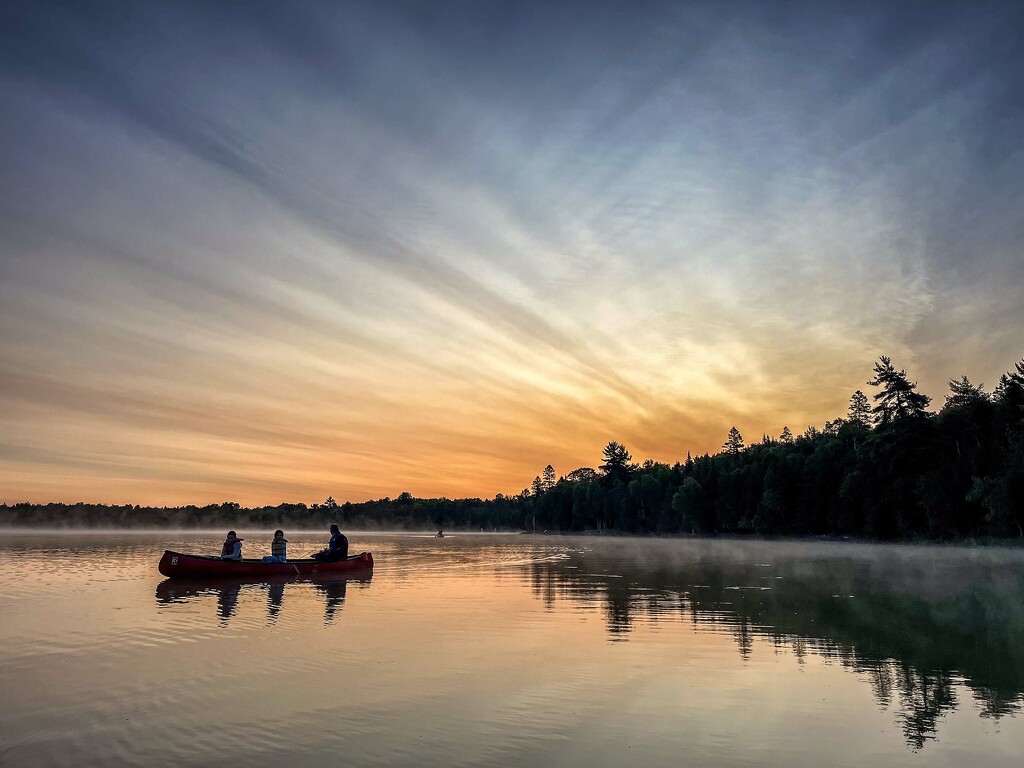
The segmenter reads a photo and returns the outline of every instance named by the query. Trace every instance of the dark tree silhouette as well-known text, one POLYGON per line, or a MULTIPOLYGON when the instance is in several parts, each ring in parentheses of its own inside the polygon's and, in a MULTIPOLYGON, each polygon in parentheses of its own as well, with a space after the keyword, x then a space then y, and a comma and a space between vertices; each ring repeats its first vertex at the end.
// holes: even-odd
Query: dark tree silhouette
POLYGON ((610 441, 603 450, 604 461, 599 468, 605 473, 605 477, 610 481, 618 480, 624 484, 628 484, 631 471, 630 463, 633 458, 625 446, 615 441, 610 441))
POLYGON ((565 476, 565 480, 571 483, 577 483, 597 479, 598 475, 596 471, 589 467, 581 467, 570 472, 565 476))
POLYGON ((723 452, 733 455, 737 455, 744 450, 744 441, 742 435, 734 425, 730 430, 727 438, 723 446, 723 452))
POLYGON ((871 407, 867 397, 861 390, 856 390, 850 398, 848 413, 848 423, 864 428, 870 428, 873 423, 873 419, 871 407))
POLYGON ((945 396, 944 408, 954 408, 970 406, 989 399, 987 393, 984 392, 982 385, 974 386, 964 374, 959 380, 949 380, 948 385, 952 394, 945 396))
POLYGON ((873 396, 877 404, 873 409, 879 423, 887 424, 901 419, 924 416, 932 398, 916 391, 917 385, 909 381, 905 370, 898 370, 893 366, 890 357, 881 356, 874 367, 875 377, 867 382, 871 386, 879 387, 879 391, 873 396))
POLYGON ((531 492, 534 497, 538 497, 542 495, 546 489, 543 481, 540 476, 535 476, 535 477, 531 484, 531 492))
POLYGON ((1024 359, 1015 364, 1015 370, 1002 375, 994 393, 997 400, 1013 407, 1024 405, 1024 359))

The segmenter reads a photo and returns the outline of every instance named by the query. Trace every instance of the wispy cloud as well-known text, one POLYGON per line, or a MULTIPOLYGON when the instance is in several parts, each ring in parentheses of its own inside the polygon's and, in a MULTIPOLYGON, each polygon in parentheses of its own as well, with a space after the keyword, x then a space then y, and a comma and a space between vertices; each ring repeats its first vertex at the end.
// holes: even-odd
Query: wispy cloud
POLYGON ((962 370, 989 383, 1022 352, 1024 102, 1018 7, 995 3, 971 10, 818 4, 778 15, 730 4, 666 5, 638 15, 603 6, 438 7, 310 4, 285 12, 274 4, 127 6, 85 10, 30 5, 5 11, 16 39, 0 53, 0 325, 0 411, 6 439, 0 466, 8 499, 93 498, 153 501, 361 498, 397 493, 487 495, 520 489, 549 460, 561 471, 594 462, 605 440, 626 439, 639 455, 669 460, 715 448, 733 423, 752 436, 838 416, 879 353, 892 353, 933 391, 962 370))

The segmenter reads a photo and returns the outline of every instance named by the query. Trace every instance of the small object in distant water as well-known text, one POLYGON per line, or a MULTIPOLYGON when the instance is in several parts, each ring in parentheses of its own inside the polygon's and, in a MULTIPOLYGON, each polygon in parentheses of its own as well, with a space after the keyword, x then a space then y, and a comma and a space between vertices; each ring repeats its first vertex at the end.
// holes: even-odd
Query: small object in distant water
POLYGON ((444 538, 445 536, 443 530, 439 530, 436 535, 435 538, 444 538))
POLYGON ((222 546, 221 560, 242 560, 241 547, 242 539, 237 537, 235 530, 230 530, 227 534, 226 538, 222 546))

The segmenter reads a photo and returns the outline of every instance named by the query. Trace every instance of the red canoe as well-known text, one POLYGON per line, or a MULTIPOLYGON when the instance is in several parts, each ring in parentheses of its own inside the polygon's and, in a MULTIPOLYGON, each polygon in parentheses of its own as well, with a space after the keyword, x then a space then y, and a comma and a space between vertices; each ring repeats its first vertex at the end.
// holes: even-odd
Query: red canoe
POLYGON ((314 574, 328 574, 371 571, 373 567, 372 553, 366 552, 338 561, 321 561, 310 559, 289 560, 285 563, 266 563, 256 559, 245 559, 238 561, 225 560, 215 557, 185 554, 167 550, 161 558, 158 568, 160 573, 168 577, 194 578, 227 577, 259 578, 263 577, 314 574))

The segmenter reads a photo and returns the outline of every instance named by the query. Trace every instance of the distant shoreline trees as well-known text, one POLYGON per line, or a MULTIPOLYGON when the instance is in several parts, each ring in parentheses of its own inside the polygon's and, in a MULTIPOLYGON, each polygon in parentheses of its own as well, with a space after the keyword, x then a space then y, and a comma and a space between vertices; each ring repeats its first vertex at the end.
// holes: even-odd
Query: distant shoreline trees
POLYGON ((519 494, 491 499, 416 499, 406 491, 397 498, 339 505, 332 497, 311 506, 293 503, 245 510, 233 502, 202 507, 166 508, 77 504, 0 504, 0 525, 33 525, 135 527, 321 527, 334 520, 351 528, 586 531, 612 531, 641 534, 748 534, 772 536, 844 536, 885 540, 921 538, 943 540, 985 537, 1024 538, 1024 359, 1003 375, 991 394, 964 376, 949 381, 949 391, 939 412, 928 411, 932 401, 885 355, 873 367, 873 405, 861 389, 852 394, 847 415, 827 422, 821 431, 811 425, 797 438, 786 425, 779 438, 746 445, 738 429, 732 426, 720 454, 691 457, 671 465, 648 460, 637 466, 627 448, 614 440, 605 446, 598 470, 582 466, 559 478, 550 464, 519 494))

